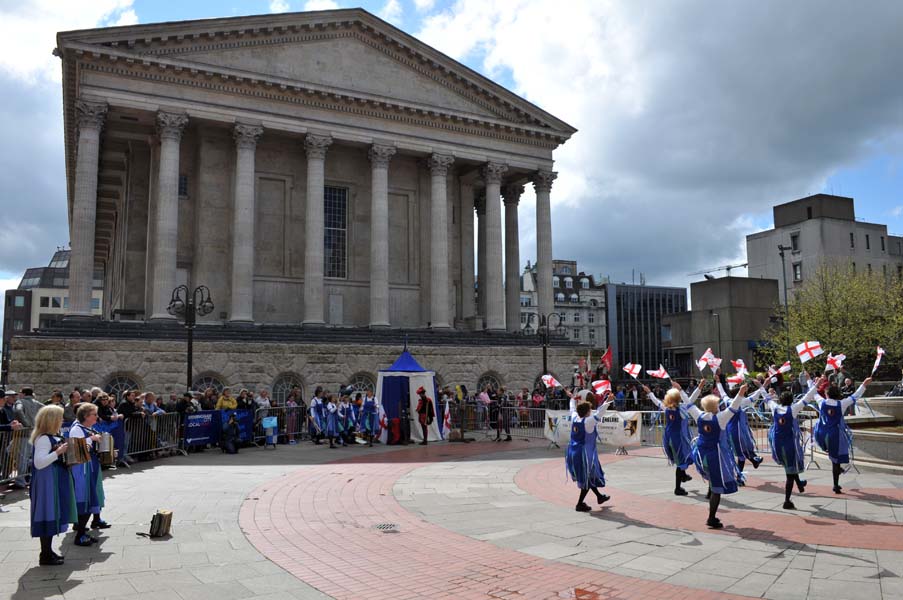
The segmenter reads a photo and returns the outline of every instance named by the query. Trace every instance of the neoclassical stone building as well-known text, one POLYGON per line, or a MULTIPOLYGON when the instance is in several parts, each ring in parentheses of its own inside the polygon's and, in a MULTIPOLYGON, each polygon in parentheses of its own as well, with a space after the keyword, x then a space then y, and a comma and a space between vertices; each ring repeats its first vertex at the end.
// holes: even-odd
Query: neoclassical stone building
POLYGON ((363 10, 355 9, 177 22, 58 33, 56 53, 62 61, 68 203, 71 235, 70 318, 90 318, 91 284, 95 267, 105 272, 103 319, 164 323, 173 319, 167 312, 173 288, 180 284, 209 286, 216 309, 203 319, 213 327, 346 327, 366 329, 426 329, 457 332, 516 332, 520 331, 518 202, 526 184, 535 187, 538 303, 541 313, 553 311, 550 195, 554 180, 553 151, 576 131, 573 127, 363 10))

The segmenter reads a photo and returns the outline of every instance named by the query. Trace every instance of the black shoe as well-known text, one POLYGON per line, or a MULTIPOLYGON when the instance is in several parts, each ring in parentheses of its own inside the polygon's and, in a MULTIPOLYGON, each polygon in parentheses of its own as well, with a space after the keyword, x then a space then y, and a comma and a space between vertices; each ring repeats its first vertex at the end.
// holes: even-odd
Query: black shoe
POLYGON ((591 507, 585 503, 581 502, 576 505, 576 506, 575 510, 579 512, 591 512, 591 507))
POLYGON ((795 510, 796 508, 794 504, 790 501, 785 501, 783 504, 783 509, 788 510, 795 510))
POLYGON ((610 496, 609 496, 605 494, 600 494, 602 495, 597 496, 597 501, 599 505, 601 505, 609 500, 610 500, 610 496))
POLYGON ((745 487, 745 480, 741 478, 738 478, 737 481, 738 486, 741 487, 745 487))
POLYGON ((418 444, 419 445, 428 445, 428 442, 424 441, 423 441, 418 444))
POLYGON ((715 518, 716 519, 707 519, 706 525, 710 528, 713 529, 719 529, 723 528, 723 524, 722 523, 719 519, 715 518))
POLYGON ((109 529, 112 525, 105 521, 101 519, 102 520, 97 520, 92 522, 90 526, 91 529, 109 529))
POLYGON ((683 482, 688 482, 692 480, 692 477, 689 475, 685 473, 681 476, 682 483, 683 482))
POLYGON ((504 441, 512 441, 512 437, 509 435, 507 435, 504 441))
POLYGON ((682 487, 679 487, 675 488, 674 493, 677 496, 687 496, 688 492, 684 489, 682 487))
POLYGON ((805 480, 799 480, 797 484, 798 489, 800 493, 804 492, 807 485, 807 481, 805 480))
POLYGON ((52 554, 48 556, 40 555, 39 562, 39 566, 58 566, 64 564, 64 558, 58 555, 52 554))
POLYGON ((757 456, 752 459, 751 460, 752 466, 753 464, 754 469, 758 469, 760 465, 763 461, 762 457, 757 456))
POLYGON ((500 442, 502 438, 498 437, 493 440, 496 442, 500 442))
POLYGON ((83 535, 78 536, 73 544, 77 546, 88 547, 94 544, 94 539, 85 534, 81 534, 83 535))
POLYGON ((838 485, 835 485, 833 488, 834 493, 837 494, 841 494, 842 492, 842 487, 838 485))

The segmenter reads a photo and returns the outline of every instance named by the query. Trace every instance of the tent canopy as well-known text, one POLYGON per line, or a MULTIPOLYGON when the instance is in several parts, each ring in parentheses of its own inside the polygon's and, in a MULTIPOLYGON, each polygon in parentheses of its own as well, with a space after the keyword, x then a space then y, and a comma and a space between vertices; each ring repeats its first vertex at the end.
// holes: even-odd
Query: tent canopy
POLYGON ((380 371, 395 372, 427 372, 406 349, 402 353, 390 367, 380 371))

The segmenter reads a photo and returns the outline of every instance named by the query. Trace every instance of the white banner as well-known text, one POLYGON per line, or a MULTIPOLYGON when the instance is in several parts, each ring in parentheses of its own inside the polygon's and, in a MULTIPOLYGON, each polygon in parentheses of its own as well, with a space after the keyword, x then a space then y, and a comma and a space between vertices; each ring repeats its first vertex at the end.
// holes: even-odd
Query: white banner
MULTIPOLYGON (((625 412, 618 412, 608 411, 603 414, 602 420, 597 429, 601 442, 606 445, 621 447, 641 446, 642 436, 642 413, 633 411, 625 412)), ((572 423, 570 410, 545 410, 544 435, 546 439, 562 447, 568 444, 570 440, 570 432, 572 423)))

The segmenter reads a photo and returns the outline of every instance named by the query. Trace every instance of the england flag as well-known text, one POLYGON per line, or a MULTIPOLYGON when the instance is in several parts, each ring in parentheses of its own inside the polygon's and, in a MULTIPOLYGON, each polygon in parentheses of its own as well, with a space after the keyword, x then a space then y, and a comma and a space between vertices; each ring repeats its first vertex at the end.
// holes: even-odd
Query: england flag
POLYGON ((823 354, 823 349, 818 341, 808 341, 795 346, 800 359, 801 363, 805 363, 819 355, 823 354))
POLYGON ((623 367, 623 370, 634 378, 638 378, 637 377, 640 373, 642 369, 642 365, 633 363, 629 363, 623 367))
POLYGON ((660 364, 659 369, 657 370, 647 370, 647 374, 652 377, 662 379, 666 379, 670 378, 670 377, 665 368, 660 364))
POLYGON ((541 379, 547 388, 562 387, 560 383, 551 375, 543 375, 541 379))
POLYGON ((600 395, 604 394, 606 392, 611 392, 611 382, 608 380, 596 380, 591 383, 591 386, 595 394, 600 395))

